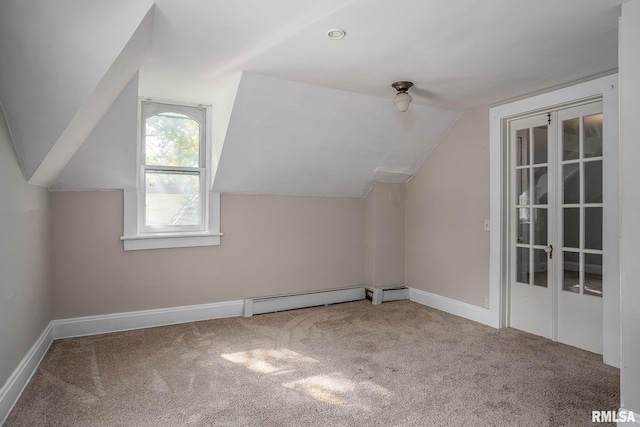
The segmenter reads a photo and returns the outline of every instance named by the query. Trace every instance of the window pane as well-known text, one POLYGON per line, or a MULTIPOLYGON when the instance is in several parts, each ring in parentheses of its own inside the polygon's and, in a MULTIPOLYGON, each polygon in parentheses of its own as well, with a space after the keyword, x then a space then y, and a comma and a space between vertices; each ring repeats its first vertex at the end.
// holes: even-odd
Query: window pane
POLYGON ((528 142, 529 138, 529 129, 523 129, 518 131, 517 132, 517 136, 516 159, 516 165, 520 166, 529 164, 529 146, 528 142))
POLYGON ((525 169, 516 170, 516 189, 517 193, 516 196, 517 198, 516 203, 519 205, 529 205, 529 173, 530 169, 525 169))
POLYGON ((579 159, 579 118, 563 121, 563 160, 579 159))
POLYGON ((547 126, 541 126, 533 129, 534 145, 534 164, 547 163, 548 156, 547 139, 548 134, 547 130, 547 126))
POLYGON ((602 203, 603 200, 602 195, 603 182, 602 167, 602 161, 590 161, 584 163, 585 187, 585 203, 602 203))
POLYGON ((517 243, 528 244, 530 240, 529 236, 530 234, 530 208, 516 208, 518 213, 518 218, 517 243))
POLYGON ((563 165, 563 203, 569 204, 580 203, 580 177, 579 164, 575 163, 563 165))
POLYGON ((148 118, 145 123, 146 128, 145 139, 145 165, 151 165, 186 167, 200 167, 200 128, 199 123, 186 115, 175 113, 161 113, 148 118))
POLYGON ((533 252, 535 267, 533 284, 537 286, 547 287, 548 255, 544 250, 538 249, 534 249, 533 252))
POLYGON ((563 284, 563 290, 578 293, 580 293, 580 287, 579 270, 580 272, 579 260, 580 254, 571 252, 563 252, 564 263, 563 284))
POLYGON ((584 220, 585 222, 585 249, 591 249, 602 250, 603 230, 603 220, 602 213, 603 209, 599 207, 594 208, 585 208, 584 220))
POLYGON ((516 278, 517 282, 529 284, 529 248, 516 247, 517 257, 517 267, 516 278))
POLYGON ((547 245, 547 234, 548 226, 547 213, 547 209, 533 209, 533 213, 534 227, 533 231, 534 235, 534 244, 539 245, 547 245))
POLYGON ((603 116, 602 113, 594 115, 584 117, 584 158, 602 156, 603 152, 602 135, 602 126, 603 116))
POLYGON ((602 297, 602 255, 594 254, 584 254, 585 266, 585 273, 584 294, 598 296, 602 297))
POLYGON ((169 172, 147 171, 145 176, 146 188, 145 227, 155 228, 189 226, 202 226, 202 209, 200 199, 200 175, 196 172, 169 172))
POLYGON ((563 218, 563 247, 580 248, 580 208, 565 208, 563 218))
POLYGON ((534 195, 533 204, 543 205, 547 205, 548 194, 548 182, 547 167, 540 167, 538 168, 534 168, 534 195))

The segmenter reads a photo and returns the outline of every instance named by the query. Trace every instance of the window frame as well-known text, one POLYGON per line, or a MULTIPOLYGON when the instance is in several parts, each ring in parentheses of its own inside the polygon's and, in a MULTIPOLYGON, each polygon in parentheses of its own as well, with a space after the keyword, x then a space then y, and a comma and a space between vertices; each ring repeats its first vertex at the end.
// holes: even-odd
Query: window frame
POLYGON ((205 185, 208 181, 207 154, 207 132, 206 107, 202 105, 192 106, 163 103, 146 99, 140 101, 140 130, 138 186, 138 203, 140 211, 138 228, 141 234, 201 232, 206 232, 206 224, 205 220, 208 216, 207 210, 208 204, 208 192, 205 185), (148 171, 167 172, 197 173, 199 180, 200 216, 199 225, 187 226, 159 227, 150 227, 146 225, 146 180, 148 171), (183 115, 199 123, 199 145, 198 166, 194 167, 159 165, 146 165, 146 122, 149 118, 164 113, 175 113, 183 115))
POLYGON ((180 103, 149 98, 140 98, 138 104, 137 169, 136 188, 124 188, 124 235, 120 238, 124 243, 124 250, 134 250, 202 246, 214 246, 220 244, 220 195, 210 191, 211 177, 211 162, 210 158, 211 148, 211 105, 180 103), (147 227, 145 223, 146 205, 146 174, 148 170, 157 171, 198 172, 200 182, 201 224, 196 226, 154 227, 147 227), (178 167, 159 165, 146 165, 145 147, 146 119, 163 112, 175 113, 188 116, 200 124, 200 138, 199 167, 178 167))

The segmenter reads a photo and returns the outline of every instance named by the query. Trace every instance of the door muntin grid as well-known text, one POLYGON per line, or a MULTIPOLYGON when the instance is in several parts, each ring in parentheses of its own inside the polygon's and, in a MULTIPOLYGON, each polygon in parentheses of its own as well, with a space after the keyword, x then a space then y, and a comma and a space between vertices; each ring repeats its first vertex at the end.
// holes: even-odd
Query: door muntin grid
POLYGON ((535 125, 522 129, 516 130, 514 171, 515 181, 513 199, 516 225, 515 258, 516 262, 515 281, 533 286, 548 287, 548 274, 549 270, 547 250, 548 245, 549 207, 549 125, 535 125))
POLYGON ((603 142, 602 133, 603 113, 580 115, 576 117, 561 117, 560 130, 560 163, 562 180, 561 189, 561 226, 562 230, 561 273, 561 287, 562 291, 591 296, 602 297, 603 225, 603 142))

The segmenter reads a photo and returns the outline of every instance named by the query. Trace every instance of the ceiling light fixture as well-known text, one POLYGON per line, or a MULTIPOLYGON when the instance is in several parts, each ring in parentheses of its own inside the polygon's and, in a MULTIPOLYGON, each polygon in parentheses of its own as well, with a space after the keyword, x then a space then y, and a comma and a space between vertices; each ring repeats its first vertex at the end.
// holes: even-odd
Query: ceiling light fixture
POLYGON ((334 40, 338 40, 344 38, 346 35, 346 31, 339 29, 332 29, 327 32, 328 37, 334 40))
POLYGON ((409 106, 412 101, 412 97, 406 91, 413 86, 413 83, 409 81, 399 81, 390 85, 398 91, 393 101, 396 106, 401 112, 405 112, 408 110, 409 106))

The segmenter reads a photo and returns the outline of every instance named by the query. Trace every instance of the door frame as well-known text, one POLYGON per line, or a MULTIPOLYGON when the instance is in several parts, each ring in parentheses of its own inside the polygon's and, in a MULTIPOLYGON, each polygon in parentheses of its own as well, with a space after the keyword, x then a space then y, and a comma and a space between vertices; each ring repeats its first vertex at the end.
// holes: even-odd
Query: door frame
POLYGON ((601 98, 603 103, 603 140, 615 142, 603 145, 603 205, 603 250, 606 255, 603 266, 604 275, 603 290, 603 362, 620 368, 620 305, 619 194, 619 92, 618 73, 610 75, 513 102, 490 108, 489 112, 490 128, 490 220, 489 325, 495 328, 503 328, 507 326, 509 296, 507 256, 509 251, 508 238, 508 180, 509 176, 507 151, 508 137, 508 121, 516 117, 544 111, 557 109, 590 99, 601 98))

